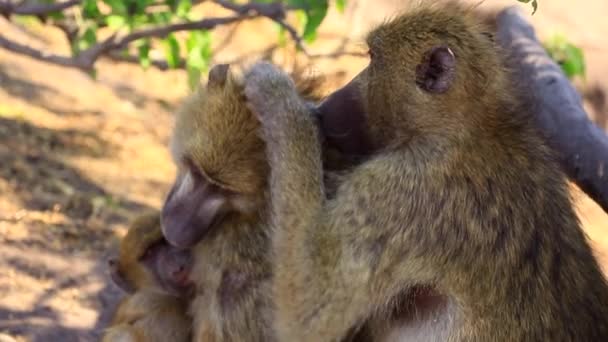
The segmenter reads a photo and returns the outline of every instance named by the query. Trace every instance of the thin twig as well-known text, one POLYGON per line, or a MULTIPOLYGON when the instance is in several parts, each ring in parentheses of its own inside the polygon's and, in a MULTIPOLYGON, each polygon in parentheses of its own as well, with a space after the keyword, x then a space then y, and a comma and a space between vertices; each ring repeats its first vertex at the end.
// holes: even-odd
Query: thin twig
MULTIPOLYGON (((141 64, 139 56, 129 55, 125 55, 118 51, 109 51, 106 56, 112 60, 133 64, 141 64)), ((150 61, 151 66, 153 66, 158 69, 164 71, 170 69, 170 67, 166 61, 162 60, 156 60, 154 59, 150 61)), ((183 58, 178 61, 177 69, 181 69, 185 68, 186 62, 183 58)))
POLYGON ((288 9, 294 9, 285 7, 281 2, 263 3, 258 3, 252 2, 240 5, 224 0, 214 0, 215 3, 222 7, 242 15, 247 14, 256 14, 267 18, 275 22, 288 32, 294 42, 300 51, 307 56, 310 56, 303 44, 302 38, 298 33, 296 29, 285 21, 286 13, 288 9))
POLYGON ((308 56, 309 58, 314 60, 317 59, 334 59, 345 56, 360 58, 369 58, 369 55, 367 53, 350 51, 338 50, 340 51, 335 51, 330 53, 318 54, 312 54, 308 56))
POLYGON ((254 16, 245 16, 237 15, 235 16, 203 19, 198 21, 173 24, 161 27, 152 28, 133 32, 119 39, 113 38, 109 38, 106 40, 111 40, 110 49, 123 48, 130 43, 136 40, 149 37, 165 37, 171 33, 180 31, 201 30, 210 30, 218 26, 229 24, 253 17, 254 16))
POLYGON ((283 4, 279 2, 265 3, 260 3, 252 2, 242 5, 233 3, 229 1, 221 0, 214 0, 214 2, 220 6, 242 15, 252 14, 256 14, 262 16, 272 19, 284 19, 286 16, 286 9, 283 4))
POLYGON ((0 0, 0 12, 3 16, 8 17, 12 14, 21 15, 44 15, 55 12, 60 12, 66 9, 80 4, 81 0, 71 0, 62 2, 46 4, 42 3, 31 3, 26 1, 19 3, 15 3, 5 0, 0 0))
POLYGON ((302 42, 302 37, 299 35, 294 27, 288 24, 282 19, 272 19, 279 25, 288 32, 292 39, 295 43, 298 48, 304 55, 309 56, 311 56, 310 55, 307 50, 304 46, 302 42))
POLYGON ((17 43, 5 38, 0 34, 0 47, 13 52, 31 57, 32 58, 58 65, 70 67, 75 67, 83 70, 88 69, 87 65, 77 58, 71 57, 67 57, 41 51, 27 46, 19 43, 17 43))

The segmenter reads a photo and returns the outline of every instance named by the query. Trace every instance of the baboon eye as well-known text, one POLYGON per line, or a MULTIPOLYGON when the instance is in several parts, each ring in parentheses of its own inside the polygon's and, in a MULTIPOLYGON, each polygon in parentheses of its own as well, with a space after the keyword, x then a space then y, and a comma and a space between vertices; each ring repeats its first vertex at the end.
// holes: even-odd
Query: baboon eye
POLYGON ((495 39, 494 34, 493 34, 490 32, 482 32, 482 34, 488 38, 491 42, 495 42, 495 39))
POLYGON ((203 178, 203 174, 194 162, 190 157, 184 157, 182 161, 183 164, 190 173, 193 176, 197 178, 203 178))

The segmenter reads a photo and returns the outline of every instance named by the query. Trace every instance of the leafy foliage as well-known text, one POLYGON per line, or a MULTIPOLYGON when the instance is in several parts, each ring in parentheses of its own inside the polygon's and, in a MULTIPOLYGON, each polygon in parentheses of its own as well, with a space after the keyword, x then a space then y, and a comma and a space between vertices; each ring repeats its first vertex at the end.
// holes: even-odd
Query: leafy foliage
MULTIPOLYGON (((73 65, 94 74, 93 66, 99 56, 111 52, 113 56, 125 57, 126 61, 137 61, 145 69, 152 65, 171 68, 182 68, 187 70, 190 86, 196 85, 201 74, 207 70, 213 55, 211 33, 207 30, 196 29, 195 27, 214 27, 221 24, 200 25, 204 21, 220 20, 228 18, 201 18, 196 15, 195 6, 203 1, 197 0, 82 0, 76 4, 72 3, 61 11, 48 11, 42 15, 20 16, 28 19, 39 18, 46 24, 54 25, 64 30, 71 46, 72 53, 71 64, 66 62, 64 56, 59 57, 61 65, 73 65), (165 61, 152 60, 151 55, 157 55, 156 50, 164 51, 165 61), (133 37, 124 41, 112 42, 112 37, 133 37), (82 59, 77 59, 83 52, 87 52, 82 59)), ((289 38, 296 40, 298 48, 303 48, 300 39, 309 44, 316 39, 317 30, 326 17, 330 6, 330 0, 213 0, 205 2, 213 2, 233 12, 232 20, 224 23, 250 18, 252 14, 274 21, 278 29, 278 46, 285 46, 289 38), (285 11, 295 11, 299 27, 293 27, 284 21, 285 11), (259 9, 261 4, 267 5, 266 9, 279 8, 281 13, 273 13, 259 9)), ((581 51, 570 45, 561 45, 557 41, 551 49, 560 58, 567 73, 576 74, 584 70, 581 51)), ((341 14, 345 9, 347 0, 333 0, 333 4, 341 14)), ((65 0, 42 0, 43 4, 66 4, 65 0)), ((530 3, 536 12, 538 5, 537 0, 516 0, 525 3, 530 3)))
POLYGON ((582 49, 569 42, 565 36, 559 34, 558 33, 545 42, 545 48, 551 57, 553 59, 559 64, 566 75, 570 78, 577 76, 585 77, 586 69, 584 55, 582 49))
MULTIPOLYGON (((72 54, 76 56, 102 41, 99 32, 103 31, 106 38, 108 30, 117 34, 126 35, 136 32, 181 23, 186 23, 204 19, 197 17, 193 9, 194 5, 202 1, 182 0, 83 0, 78 6, 78 15, 74 16, 74 10, 51 13, 46 16, 57 23, 68 22, 77 26, 70 38, 72 54)), ((159 48, 164 54, 166 66, 170 68, 183 68, 187 70, 190 85, 195 87, 201 74, 207 71, 213 55, 211 33, 204 30, 192 30, 186 34, 169 31, 164 34, 143 37, 132 42, 124 47, 123 55, 133 55, 139 60, 139 64, 144 68, 150 67, 153 63, 151 52, 159 48)), ((286 9, 296 11, 301 27, 296 28, 297 34, 307 43, 313 42, 316 37, 316 31, 326 17, 330 5, 328 0, 253 0, 252 3, 281 3, 286 9)), ((285 45, 288 39, 287 32, 282 25, 277 24, 279 31, 278 41, 281 46, 285 45)), ((335 0, 335 5, 341 13, 345 8, 346 0, 335 0)), ((232 1, 226 3, 243 6, 247 1, 232 1)), ((48 3, 61 2, 49 0, 48 3)))
MULTIPOLYGON (((288 0, 287 3, 292 6, 301 9, 305 21, 302 37, 308 42, 314 41, 316 37, 316 31, 327 14, 329 5, 327 0, 288 0)), ((339 1, 338 7, 344 7, 344 1, 339 1)))
POLYGON ((194 88, 198 82, 202 73, 208 70, 210 60, 212 55, 211 44, 211 34, 207 31, 191 31, 186 44, 188 52, 187 62, 188 81, 190 86, 194 88))
POLYGON ((170 68, 176 68, 179 66, 180 56, 180 47, 179 43, 174 34, 170 34, 163 42, 167 63, 170 68))

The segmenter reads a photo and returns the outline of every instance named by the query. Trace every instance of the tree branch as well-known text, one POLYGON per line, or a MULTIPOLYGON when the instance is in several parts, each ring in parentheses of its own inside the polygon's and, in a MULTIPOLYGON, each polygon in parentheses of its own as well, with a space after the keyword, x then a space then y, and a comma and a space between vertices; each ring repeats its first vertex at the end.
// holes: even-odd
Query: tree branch
POLYGON ((514 72, 519 85, 525 87, 526 100, 529 105, 536 109, 535 119, 551 145, 559 153, 563 168, 579 187, 608 212, 608 136, 598 127, 590 121, 582 106, 580 96, 560 68, 548 55, 536 37, 534 29, 520 13, 515 6, 501 11, 497 17, 497 39, 508 57, 508 65, 514 72))
MULTIPOLYGON (((138 56, 130 55, 125 55, 117 51, 110 51, 106 56, 112 60, 133 64, 140 64, 140 60, 138 56)), ((162 60, 151 60, 150 63, 151 65, 160 70, 167 70, 171 68, 166 61, 162 60)), ((177 68, 181 69, 185 68, 186 62, 184 59, 180 59, 177 68)))
POLYGON ((345 56, 361 58, 369 58, 369 54, 361 52, 353 51, 338 50, 333 52, 328 53, 312 54, 308 56, 309 58, 314 60, 325 59, 335 59, 339 57, 345 56))
MULTIPOLYGON (((151 37, 165 37, 173 32, 195 30, 209 30, 221 25, 231 24, 242 20, 260 17, 265 17, 277 23, 288 32, 298 47, 305 55, 309 56, 302 43, 302 39, 295 28, 285 22, 287 8, 281 2, 263 3, 252 2, 241 5, 222 0, 214 0, 215 3, 234 12, 233 16, 209 18, 193 22, 180 23, 136 31, 121 37, 115 34, 83 51, 77 56, 64 56, 45 52, 10 40, 0 34, 0 47, 10 51, 53 64, 68 67, 73 67, 89 72, 98 58, 104 54, 114 59, 134 63, 134 56, 122 56, 117 51, 123 49, 136 40, 151 37)), ((64 10, 80 4, 82 0, 72 0, 56 3, 46 4, 24 1, 17 3, 4 0, 0 0, 0 14, 9 17, 13 14, 43 16, 50 13, 64 10)), ((56 22, 52 24, 63 30, 71 44, 77 33, 77 27, 63 22, 56 22)), ((166 63, 159 61, 153 61, 152 65, 164 71, 167 67, 166 63)))
POLYGON ((311 56, 310 55, 307 50, 304 46, 302 42, 302 38, 297 32, 295 28, 287 23, 282 19, 272 19, 279 25, 288 32, 292 39, 293 40, 300 51, 307 56, 311 56))
POLYGON ((171 33, 180 31, 201 30, 210 30, 218 26, 224 25, 251 18, 256 16, 244 16, 239 15, 234 16, 215 18, 210 18, 192 22, 179 23, 165 26, 136 31, 121 38, 111 37, 105 40, 109 46, 105 51, 113 49, 118 49, 123 48, 130 43, 143 38, 154 37, 165 37, 171 33))
POLYGON ((44 52, 12 41, 3 37, 4 36, 0 35, 0 47, 10 51, 43 61, 54 64, 62 66, 71 67, 75 67, 83 70, 88 69, 87 65, 83 64, 81 60, 76 57, 67 57, 44 52))
POLYGON ((83 51, 79 55, 72 57, 62 56, 44 52, 10 40, 0 35, 0 47, 13 52, 24 55, 53 64, 70 67, 75 67, 85 71, 91 70, 95 62, 101 55, 107 54, 111 51, 124 49, 129 43, 139 39, 151 37, 165 37, 171 33, 180 31, 197 30, 209 30, 221 25, 225 25, 249 18, 256 17, 251 15, 243 16, 238 15, 234 16, 215 18, 209 18, 192 22, 180 23, 154 28, 147 29, 133 32, 122 37, 118 37, 113 35, 101 42, 83 51))
POLYGON ((264 3, 260 3, 252 2, 242 5, 233 3, 229 1, 221 0, 214 0, 214 4, 215 3, 225 8, 237 13, 241 15, 256 14, 262 16, 272 19, 284 19, 286 16, 286 9, 281 2, 264 3))
POLYGON ((288 9, 295 9, 285 7, 282 3, 278 2, 266 3, 260 3, 252 2, 240 5, 224 0, 214 0, 214 2, 220 6, 242 15, 247 14, 256 14, 267 18, 275 22, 288 32, 292 39, 300 51, 309 57, 309 55, 302 41, 302 37, 298 34, 296 29, 285 21, 286 13, 288 9))
POLYGON ((8 0, 0 0, 0 12, 3 16, 8 17, 13 14, 22 15, 44 15, 55 12, 59 12, 76 5, 80 4, 81 0, 72 0, 61 2, 48 4, 40 3, 32 3, 25 1, 18 3, 14 3, 8 0))

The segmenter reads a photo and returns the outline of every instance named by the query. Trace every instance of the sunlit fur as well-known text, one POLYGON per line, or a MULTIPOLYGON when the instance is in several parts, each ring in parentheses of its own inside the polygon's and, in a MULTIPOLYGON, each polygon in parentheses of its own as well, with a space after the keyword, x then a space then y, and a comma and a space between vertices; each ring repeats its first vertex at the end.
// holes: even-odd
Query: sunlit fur
POLYGON ((152 244, 156 243, 163 238, 160 226, 160 212, 155 211, 138 216, 132 223, 125 237, 121 240, 116 268, 120 275, 135 292, 129 295, 120 302, 114 314, 110 325, 104 332, 101 342, 139 342, 190 341, 191 320, 187 315, 187 302, 182 299, 163 292, 162 288, 153 275, 139 260, 152 244))
POLYGON ((503 66, 500 53, 470 10, 451 4, 416 7, 373 30, 368 38, 372 59, 369 66, 352 85, 360 90, 362 106, 366 109, 369 134, 376 153, 344 176, 335 196, 328 200, 322 182, 321 144, 314 121, 303 116, 302 107, 284 75, 267 65, 259 64, 248 75, 246 91, 261 118, 271 170, 270 191, 275 259, 274 290, 276 331, 281 341, 336 341, 371 317, 384 317, 395 310, 396 299, 416 286, 427 286, 444 299, 443 314, 422 320, 401 317, 403 338, 419 336, 413 340, 486 341, 608 341, 608 288, 574 211, 564 174, 536 128, 529 109, 518 103, 515 88, 503 66), (416 86, 416 70, 428 51, 439 44, 449 46, 456 58, 456 75, 446 93, 432 94, 416 86))
MULTIPOLYGON (((190 312, 193 318, 193 341, 208 342, 235 341, 269 342, 275 340, 272 324, 272 307, 270 293, 272 269, 270 261, 270 230, 266 218, 268 164, 259 130, 259 123, 246 106, 243 91, 242 79, 229 70, 225 78, 217 77, 204 84, 184 102, 177 113, 171 146, 173 156, 179 167, 178 183, 189 177, 188 173, 196 173, 229 192, 230 212, 194 248, 195 260, 192 278, 196 285, 196 295, 190 306, 190 312)), ((297 82, 303 98, 314 99, 317 81, 311 78, 300 77, 297 82)), ((176 192, 172 200, 180 201, 176 192)))

